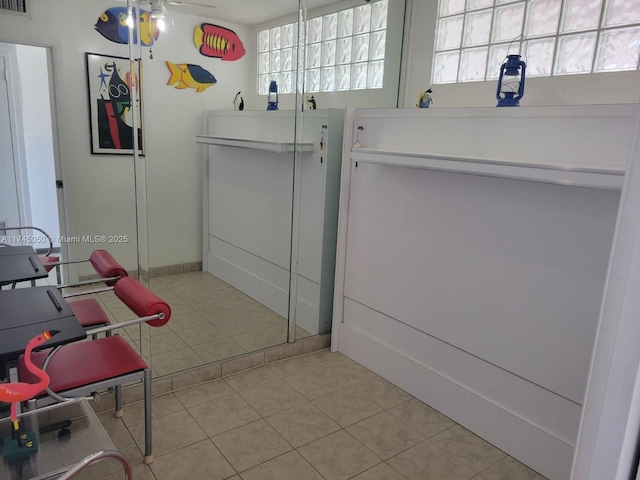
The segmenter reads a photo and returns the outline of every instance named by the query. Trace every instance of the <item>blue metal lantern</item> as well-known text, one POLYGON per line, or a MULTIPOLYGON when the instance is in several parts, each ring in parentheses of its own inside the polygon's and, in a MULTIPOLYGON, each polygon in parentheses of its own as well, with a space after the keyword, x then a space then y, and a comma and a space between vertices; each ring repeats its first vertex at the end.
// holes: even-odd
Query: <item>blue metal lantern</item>
POLYGON ((526 63, 521 60, 521 55, 513 54, 507 56, 506 60, 501 66, 497 89, 496 97, 498 101, 497 107, 516 106, 520 106, 519 101, 523 96, 524 92, 526 63))
POLYGON ((267 98, 267 110, 278 110, 278 87, 276 81, 272 80, 269 86, 269 90, 267 98))

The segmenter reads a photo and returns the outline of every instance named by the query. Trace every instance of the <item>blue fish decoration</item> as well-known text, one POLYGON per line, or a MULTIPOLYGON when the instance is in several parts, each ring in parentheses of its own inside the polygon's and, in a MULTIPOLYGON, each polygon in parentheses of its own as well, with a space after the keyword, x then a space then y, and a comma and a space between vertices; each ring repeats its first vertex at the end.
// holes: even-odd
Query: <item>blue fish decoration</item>
POLYGON ((194 88, 198 93, 205 90, 217 82, 213 74, 198 65, 192 64, 175 64, 169 61, 165 61, 172 75, 166 85, 176 85, 175 88, 179 89, 194 88))
MULTIPOLYGON (((95 29, 102 35, 109 40, 116 43, 127 44, 129 36, 127 23, 128 11, 127 7, 112 7, 103 12, 95 25, 95 29)), ((149 12, 141 9, 140 18, 141 44, 148 47, 152 46, 159 37, 159 30, 155 20, 151 16, 149 12)), ((134 42, 137 42, 137 32, 134 26, 133 36, 134 42)), ((133 14, 135 17, 135 9, 133 9, 133 14)))

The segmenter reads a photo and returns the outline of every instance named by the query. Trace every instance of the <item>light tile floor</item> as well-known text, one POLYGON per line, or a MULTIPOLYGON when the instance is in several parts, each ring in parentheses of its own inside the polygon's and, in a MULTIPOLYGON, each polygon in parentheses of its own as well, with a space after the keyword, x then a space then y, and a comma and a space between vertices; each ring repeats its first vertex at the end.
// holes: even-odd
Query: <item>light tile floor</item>
MULTIPOLYGON (((243 293, 207 272, 192 272, 151 278, 148 287, 170 305, 173 313, 171 321, 163 329, 151 329, 152 366, 155 376, 163 376, 285 343, 287 339, 287 320, 243 293)), ((116 322, 130 317, 130 313, 109 293, 100 295, 116 322)), ((298 327, 296 334, 298 339, 310 336, 309 332, 298 327)))
MULTIPOLYGON (((342 354, 323 352, 281 361, 153 398, 154 462, 149 466, 142 464, 143 428, 142 403, 126 406, 124 419, 115 419, 110 411, 100 413, 99 417, 118 449, 131 460, 135 480, 323 480, 545 480, 541 476, 474 434, 342 354)), ((283 318, 208 273, 193 272, 150 279, 150 289, 171 304, 174 314, 166 329, 151 329, 154 377, 165 375, 284 342, 286 338, 286 323, 283 318)), ((113 322, 129 320, 132 313, 109 292, 98 296, 113 322)), ((116 465, 103 465, 87 470, 81 478, 113 480, 123 478, 116 465), (105 477, 104 472, 117 472, 105 477)), ((133 343, 139 342, 136 330, 129 329, 127 337, 133 343)), ((308 332, 298 330, 298 337, 309 336, 308 332)), ((103 401, 100 408, 109 408, 103 401)))
MULTIPOLYGON (((142 463, 143 428, 141 404, 126 405, 124 419, 115 419, 110 411, 100 412, 99 417, 116 445, 133 463, 135 480, 215 480, 219 479, 248 480, 544 480, 541 476, 443 415, 342 354, 324 351, 281 361, 153 398, 153 439, 155 460, 149 467, 142 463)), ((105 477, 110 480, 124 477, 120 473, 105 477)))
MULTIPOLYGON (((152 278, 149 283, 149 288, 172 307, 172 318, 164 328, 151 329, 152 368, 155 377, 168 375, 287 342, 287 320, 233 287, 207 272, 191 272, 152 278)), ((131 312, 110 292, 98 294, 111 320, 115 322, 131 319, 131 312)), ((139 336, 139 327, 131 327, 126 329, 134 343, 139 336)), ((299 328, 296 333, 298 338, 308 337, 310 333, 299 328)))
MULTIPOLYGON (((209 273, 200 271, 151 278, 149 282, 149 288, 172 307, 172 318, 164 327, 148 329, 151 339, 151 364, 154 378, 171 374, 282 344, 287 342, 287 320, 248 296, 209 273)), ((90 296, 97 299, 113 324, 135 318, 131 311, 111 291, 90 296)), ((141 332, 139 325, 115 331, 139 349, 141 332)), ((308 337, 312 334, 301 328, 296 328, 296 340, 308 337)), ((53 270, 49 278, 37 281, 39 285, 56 283, 53 270)), ((71 301, 85 299, 86 295, 67 299, 71 301)), ((29 287, 29 282, 24 282, 18 287, 29 287)), ((79 289, 66 289, 65 293, 75 291, 79 289)), ((94 284, 85 289, 97 288, 94 284)))

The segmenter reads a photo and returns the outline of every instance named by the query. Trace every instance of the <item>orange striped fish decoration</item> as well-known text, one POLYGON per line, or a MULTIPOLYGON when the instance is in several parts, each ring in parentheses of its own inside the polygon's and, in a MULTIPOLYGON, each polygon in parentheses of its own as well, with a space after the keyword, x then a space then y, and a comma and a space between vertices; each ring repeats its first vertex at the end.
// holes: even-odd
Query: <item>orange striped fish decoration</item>
POLYGON ((204 23, 195 28, 194 34, 194 44, 201 54, 208 57, 220 58, 224 61, 234 61, 243 57, 246 51, 241 40, 235 32, 227 28, 212 24, 204 23))

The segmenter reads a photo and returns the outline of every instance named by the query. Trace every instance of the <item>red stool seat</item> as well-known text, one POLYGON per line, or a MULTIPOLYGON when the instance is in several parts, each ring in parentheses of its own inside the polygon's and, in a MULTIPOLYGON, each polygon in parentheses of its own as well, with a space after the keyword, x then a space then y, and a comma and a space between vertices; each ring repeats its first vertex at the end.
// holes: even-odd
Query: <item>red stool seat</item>
POLYGON ((39 258, 45 268, 46 271, 49 272, 53 269, 54 269, 56 265, 48 265, 51 263, 59 262, 60 258, 57 256, 40 256, 39 258))
MULTIPOLYGON (((46 370, 50 377, 49 388, 57 393, 143 370, 149 367, 130 345, 121 336, 110 336, 91 341, 67 344, 57 351, 48 365, 46 370)), ((20 381, 37 384, 38 378, 28 371, 24 362, 24 356, 20 356, 18 368, 20 381)), ((44 363, 49 351, 42 351, 31 354, 32 362, 40 369, 44 363)))
POLYGON ((97 300, 92 298, 69 302, 69 306, 82 327, 93 327, 103 325, 109 325, 110 323, 109 319, 97 300))

